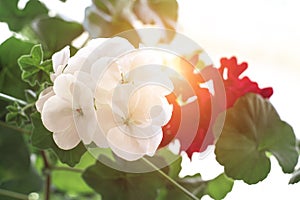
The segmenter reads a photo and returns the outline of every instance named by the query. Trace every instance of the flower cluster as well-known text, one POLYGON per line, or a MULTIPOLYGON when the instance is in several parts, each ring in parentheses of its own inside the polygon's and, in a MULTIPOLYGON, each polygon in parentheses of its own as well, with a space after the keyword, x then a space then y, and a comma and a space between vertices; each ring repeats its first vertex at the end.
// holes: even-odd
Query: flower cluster
POLYGON ((111 148, 114 153, 125 160, 136 160, 145 155, 154 155, 163 137, 162 127, 170 120, 172 113, 172 108, 165 96, 170 94, 174 88, 168 74, 162 72, 163 59, 155 51, 136 49, 125 39, 118 37, 110 39, 94 39, 85 47, 79 50, 74 56, 70 57, 69 47, 66 47, 52 56, 54 74, 50 75, 54 85, 46 89, 40 95, 36 105, 37 109, 41 114, 44 126, 52 132, 55 143, 62 149, 68 150, 74 148, 81 142, 87 145, 92 144, 102 148, 111 148))

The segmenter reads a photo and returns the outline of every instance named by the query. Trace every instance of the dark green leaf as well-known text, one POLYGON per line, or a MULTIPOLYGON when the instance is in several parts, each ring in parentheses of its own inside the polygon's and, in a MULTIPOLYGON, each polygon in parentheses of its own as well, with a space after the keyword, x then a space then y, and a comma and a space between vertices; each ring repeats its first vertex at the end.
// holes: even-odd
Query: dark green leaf
POLYGON ((158 150, 158 155, 165 159, 165 162, 169 164, 168 169, 169 167, 168 174, 169 176, 174 179, 177 179, 179 174, 181 170, 181 166, 182 158, 180 155, 173 154, 169 149, 165 148, 158 150))
MULTIPOLYGON (((47 17, 43 17, 35 20, 33 24, 32 23, 32 28, 35 33, 40 41, 41 41, 44 48, 52 54, 53 53, 60 50, 67 45, 70 45, 73 40, 82 34, 83 30, 82 25, 78 23, 74 22, 68 22, 63 20, 63 19, 57 17, 51 18, 47 17)), ((47 59, 48 55, 44 57, 47 59)))
POLYGON ((21 56, 28 53, 33 45, 32 43, 26 42, 12 37, 1 44, 0 49, 0 92, 16 97, 16 98, 25 99, 24 90, 28 88, 28 84, 22 81, 20 77, 21 77, 21 71, 16 60, 21 56))
POLYGON ((0 158, 1 156, 0 163, 0 182, 21 177, 26 173, 27 173, 30 167, 29 153, 27 147, 21 134, 21 133, 14 131, 14 130, 3 127, 0 126, 0 158))
MULTIPOLYGON (((286 123, 281 120, 275 109, 269 101, 264 99, 260 96, 255 94, 248 94, 238 100, 233 107, 227 110, 227 113, 224 126, 221 135, 216 144, 215 154, 216 154, 217 161, 225 167, 225 172, 229 177, 240 180, 240 179, 249 184, 253 184, 265 179, 270 170, 270 161, 266 154, 268 152, 275 156, 284 172, 289 173, 293 172, 298 159, 298 154, 295 145, 296 145, 295 136, 292 128, 286 123)), ((216 126, 220 123, 217 119, 216 126)))
POLYGON ((289 184, 294 184, 299 182, 300 180, 300 169, 296 170, 293 174, 292 177, 289 182, 289 184))
MULTIPOLYGON (((86 170, 83 174, 83 178, 89 186, 93 188, 97 192, 101 195, 103 200, 112 200, 110 199, 119 200, 128 200, 137 199, 152 200, 156 198, 159 194, 159 192, 164 185, 164 181, 161 177, 157 172, 141 173, 128 173, 116 170, 105 165, 97 161, 96 164, 86 169, 86 170)), ((112 162, 114 161, 106 161, 106 163, 112 162)), ((102 158, 99 160, 103 160, 106 158, 102 158)))
POLYGON ((206 194, 207 194, 212 198, 216 200, 220 200, 224 198, 232 189, 234 182, 233 180, 229 178, 224 174, 220 174, 219 176, 207 182, 206 194))
MULTIPOLYGON (((206 182, 202 180, 200 174, 197 174, 193 176, 187 176, 183 178, 178 178, 174 180, 178 181, 176 182, 185 188, 199 198, 201 198, 204 194, 206 186, 206 182)), ((165 190, 166 194, 162 195, 164 196, 159 198, 162 200, 170 200, 168 199, 177 200, 187 200, 191 199, 184 193, 175 186, 172 184, 171 184, 168 182, 165 190)))
POLYGON ((82 143, 70 150, 63 150, 58 147, 55 143, 52 136, 52 133, 47 130, 43 125, 40 114, 36 112, 31 115, 31 119, 33 124, 33 130, 31 139, 32 141, 32 145, 40 149, 52 149, 58 157, 62 163, 68 164, 68 165, 73 167, 74 166, 79 162, 82 156, 86 151, 86 149, 82 143))
POLYGON ((19 0, 0 0, 0 21, 2 22, 6 22, 11 30, 14 31, 19 31, 27 24, 28 24, 34 19, 38 16, 43 15, 47 15, 48 11, 44 4, 37 0, 32 0, 28 1, 28 2, 23 10, 20 10, 17 5, 19 0))
MULTIPOLYGON (((41 188, 41 178, 37 174, 30 164, 30 156, 27 145, 26 145, 21 133, 11 129, 0 126, 0 131, 0 184, 0 188, 1 188, 21 193, 27 194, 34 191, 39 191, 41 188)), ((0 199, 10 199, 0 195, 0 199)))
POLYGON ((47 59, 44 63, 43 60, 43 52, 42 48, 40 44, 33 46, 29 55, 25 55, 21 56, 18 60, 18 63, 22 71, 22 80, 29 83, 31 86, 35 86, 38 82, 40 85, 50 81, 50 71, 52 71, 52 61, 47 59))
MULTIPOLYGON (((37 173, 34 168, 32 168, 31 166, 30 171, 26 172, 23 176, 17 179, 10 180, 2 183, 0 186, 3 189, 5 189, 28 195, 29 193, 33 192, 37 192, 41 190, 43 185, 43 182, 41 178, 37 173)), ((0 195, 1 200, 15 200, 15 198, 11 198, 6 196, 2 196, 0 195)))

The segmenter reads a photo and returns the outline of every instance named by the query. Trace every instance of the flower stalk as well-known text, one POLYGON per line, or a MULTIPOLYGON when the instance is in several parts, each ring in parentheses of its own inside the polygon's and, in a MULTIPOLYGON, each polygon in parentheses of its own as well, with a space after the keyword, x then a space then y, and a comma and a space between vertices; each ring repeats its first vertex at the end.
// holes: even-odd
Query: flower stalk
POLYGON ((146 158, 142 158, 146 163, 154 169, 165 178, 172 184, 181 191, 185 194, 191 199, 194 200, 199 200, 199 198, 197 197, 192 193, 178 183, 170 177, 155 165, 147 159, 146 158))
POLYGON ((3 94, 5 93, 0 93, 0 99, 11 102, 16 102, 22 105, 26 106, 27 104, 27 102, 16 98, 9 95, 3 94))

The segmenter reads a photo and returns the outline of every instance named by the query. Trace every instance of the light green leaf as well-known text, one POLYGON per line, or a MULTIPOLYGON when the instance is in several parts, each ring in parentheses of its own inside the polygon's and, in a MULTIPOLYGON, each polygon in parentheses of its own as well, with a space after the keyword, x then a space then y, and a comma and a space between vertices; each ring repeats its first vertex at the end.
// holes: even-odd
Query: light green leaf
POLYGON ((72 167, 76 165, 80 160, 82 156, 86 151, 86 149, 82 143, 70 150, 63 150, 58 147, 55 143, 52 136, 52 133, 47 130, 43 125, 41 119, 40 113, 36 112, 31 115, 31 119, 33 124, 33 129, 31 139, 33 147, 34 146, 40 149, 52 149, 58 157, 62 163, 64 163, 72 167))
POLYGON ((31 86, 35 86, 37 83, 42 84, 46 83, 50 83, 50 71, 52 71, 52 61, 47 59, 44 63, 43 60, 43 52, 42 48, 40 44, 33 46, 29 55, 25 55, 21 56, 18 60, 18 63, 22 72, 22 80, 29 83, 31 86))
MULTIPOLYGON (((215 154, 218 162, 225 167, 225 172, 230 178, 241 180, 249 184, 254 184, 266 178, 270 170, 270 161, 266 154, 268 152, 275 156, 284 172, 289 173, 293 172, 298 159, 298 154, 296 150, 296 146, 295 136, 292 128, 286 123, 281 120, 275 109, 269 101, 264 99, 260 95, 252 94, 248 94, 239 98, 233 107, 227 110, 225 122, 221 135, 216 144, 215 154)), ((220 123, 217 119, 216 126, 220 123)))
POLYGON ((216 200, 220 200, 224 198, 232 189, 234 182, 233 180, 229 178, 224 174, 220 174, 220 175, 213 179, 207 182, 206 192, 205 193, 207 194, 212 198, 216 200))
MULTIPOLYGON (((131 40, 134 41, 139 37, 136 31, 134 30, 136 21, 138 20, 146 25, 150 24, 163 29, 175 30, 178 16, 178 5, 176 0, 165 0, 161 1, 153 0, 140 0, 132 1, 128 0, 120 1, 112 0, 104 1, 98 0, 94 0, 93 5, 87 8, 86 12, 86 16, 84 21, 84 25, 85 29, 89 32, 92 37, 111 37, 125 31, 131 30, 130 35, 122 35, 131 40)), ((165 31, 166 35, 162 38, 161 38, 164 42, 169 41, 173 38, 175 32, 169 31, 165 31)))
MULTIPOLYGON (((68 193, 72 195, 77 195, 80 193, 92 193, 93 191, 84 181, 81 176, 81 173, 63 170, 53 170, 52 173, 52 177, 54 186, 58 189, 62 191, 66 191, 68 193)), ((81 158, 80 162, 76 165, 75 169, 84 169, 94 164, 95 163, 95 159, 92 155, 87 152, 81 157, 81 158)), ((59 167, 66 167, 67 165, 60 163, 56 166, 59 167)))
POLYGON ((119 1, 111 0, 107 1, 95 0, 93 1, 94 5, 86 9, 86 16, 84 22, 84 27, 90 34, 93 38, 100 37, 110 37, 127 30, 131 30, 135 28, 132 25, 126 18, 123 14, 123 10, 127 10, 130 6, 131 2, 127 0, 123 1, 119 1))
POLYGON ((38 16, 45 15, 47 15, 48 11, 44 4, 37 0, 30 0, 26 5, 23 10, 20 10, 17 5, 18 5, 19 0, 1 0, 0 3, 0 21, 2 22, 6 22, 11 30, 14 31, 19 31, 27 24, 28 24, 34 19, 38 16))
MULTIPOLYGON (((155 0, 137 0, 134 4, 134 12, 138 18, 140 20, 145 24, 149 24, 153 25, 153 24, 160 28, 172 30, 176 30, 178 14, 178 4, 176 0, 159 0, 161 1, 155 0)), ((165 42, 171 41, 173 39, 175 32, 170 31, 166 31, 167 36, 161 39, 165 42)))
POLYGON ((10 112, 6 114, 5 121, 13 125, 17 125, 18 127, 22 127, 28 123, 29 121, 29 119, 27 115, 24 111, 22 107, 16 102, 13 103, 13 104, 6 107, 6 109, 10 112))

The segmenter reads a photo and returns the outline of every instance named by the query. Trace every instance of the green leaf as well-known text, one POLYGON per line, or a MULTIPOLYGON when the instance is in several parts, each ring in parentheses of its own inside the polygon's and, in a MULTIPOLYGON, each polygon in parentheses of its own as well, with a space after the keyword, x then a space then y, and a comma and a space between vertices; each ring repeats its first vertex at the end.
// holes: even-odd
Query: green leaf
POLYGON ((289 182, 289 184, 294 184, 299 182, 300 180, 300 168, 294 172, 289 182))
POLYGON ((16 60, 21 56, 28 53, 33 45, 32 43, 26 42, 16 38, 12 37, 0 45, 0 92, 13 96, 20 99, 25 99, 24 89, 28 89, 29 85, 21 80, 21 71, 16 60))
POLYGON ((30 166, 29 153, 26 145, 22 136, 19 132, 14 131, 14 130, 3 127, 0 126, 0 158, 1 156, 0 163, 0 183, 4 181, 16 178, 21 177, 29 170, 30 166))
MULTIPOLYGON (((92 193, 93 191, 84 181, 81 176, 81 173, 71 172, 73 171, 59 170, 53 170, 52 173, 52 178, 54 186, 58 189, 62 191, 66 191, 68 193, 72 195, 77 195, 80 193, 92 193)), ((80 162, 76 165, 76 169, 84 169, 93 164, 94 164, 95 160, 95 159, 92 155, 87 152, 82 156, 80 162)), ((59 167, 66 167, 67 165, 60 163, 56 166, 59 167)))
MULTIPOLYGON (((158 196, 160 191, 164 185, 164 181, 160 175, 156 171, 147 173, 128 173, 116 170, 105 165, 100 162, 96 162, 94 165, 86 169, 82 176, 86 183, 102 196, 102 200, 112 200, 110 199, 119 200, 129 200, 136 199, 153 200, 158 196)), ((106 156, 106 158, 102 157, 100 160, 108 159, 106 156)), ((108 160, 105 162, 114 162, 108 160)), ((134 167, 134 162, 132 162, 132 163, 134 167)))
POLYGON ((166 148, 162 148, 157 152, 158 154, 158 156, 160 156, 165 159, 165 162, 171 164, 167 167, 169 168, 168 173, 169 176, 174 179, 177 179, 180 172, 182 168, 181 169, 182 157, 179 155, 173 154, 170 150, 166 148))
MULTIPOLYGON (((160 28, 172 30, 176 31, 176 24, 178 16, 178 4, 176 0, 146 0, 148 1, 140 0, 136 0, 134 6, 134 11, 139 20, 140 20, 145 24, 149 24, 153 25, 153 24, 160 28)), ((164 38, 162 38, 164 42, 167 42, 172 40, 176 32, 166 31, 167 36, 164 38)))
MULTIPOLYGON (((33 167, 32 166, 28 172, 27 172, 21 177, 17 179, 10 180, 2 183, 0 186, 2 189, 6 189, 12 191, 24 194, 26 194, 26 195, 32 192, 37 192, 41 190, 43 185, 43 181, 39 175, 37 173, 33 167)), ((6 196, 2 196, 0 195, 1 200, 15 200, 15 198, 11 198, 6 196)))
POLYGON ((14 31, 19 31, 27 24, 28 24, 34 19, 38 16, 45 15, 47 15, 48 11, 44 4, 37 0, 30 0, 26 5, 23 10, 20 10, 17 5, 18 5, 19 0, 0 0, 0 21, 2 22, 6 22, 11 30, 14 31))
MULTIPOLYGON (((98 0, 94 0, 93 5, 87 8, 86 12, 86 16, 84 21, 84 25, 85 29, 89 32, 92 37, 111 37, 125 31, 131 30, 129 35, 125 36, 135 41, 139 37, 136 31, 134 30, 136 21, 138 20, 146 25, 154 25, 160 28, 175 30, 178 16, 178 5, 176 0, 165 0, 161 1, 153 0, 120 1, 112 0, 104 1, 98 0)), ((174 32, 170 31, 166 31, 166 36, 161 40, 165 41, 169 41, 174 37, 174 32)))
MULTIPOLYGON (((270 170, 270 161, 266 154, 268 152, 275 156, 284 172, 289 173, 293 172, 298 159, 298 154, 296 150, 296 142, 293 130, 289 125, 281 120, 275 109, 269 101, 264 99, 260 95, 252 94, 248 94, 239 98, 233 107, 227 110, 225 122, 221 135, 216 144, 215 152, 217 161, 224 166, 226 175, 234 179, 242 180, 249 184, 254 184, 266 178, 270 170)), ((216 120, 216 125, 220 124, 220 118, 216 120)))
MULTIPOLYGON (((185 188, 199 198, 200 198, 205 194, 206 182, 202 180, 201 176, 200 174, 196 174, 192 176, 187 176, 183 178, 179 178, 175 179, 177 183, 184 187, 185 188)), ((171 184, 168 182, 166 186, 165 190, 162 196, 160 196, 159 200, 170 200, 168 199, 177 200, 188 200, 191 198, 189 197, 175 186, 172 184, 171 184)))
POLYGON ((60 50, 67 45, 70 45, 72 41, 83 33, 83 29, 82 25, 76 22, 68 22, 63 20, 63 19, 56 17, 52 18, 48 17, 43 17, 36 19, 32 25, 32 29, 43 46, 46 50, 50 52, 50 54, 44 57, 48 58, 48 56, 60 50))
POLYGON ((5 117, 6 122, 11 124, 16 125, 19 127, 23 127, 25 125, 29 122, 29 119, 27 115, 24 111, 22 107, 16 102, 14 102, 13 105, 10 105, 5 108, 10 112, 8 114, 7 112, 6 119, 5 117))
POLYGON ((134 29, 131 23, 122 15, 123 9, 127 8, 130 3, 128 0, 122 1, 109 0, 109 1, 94 0, 92 6, 87 8, 86 12, 86 16, 84 22, 84 27, 90 34, 93 38, 100 37, 111 37, 121 32, 134 29), (110 6, 115 10, 112 14, 110 11, 110 6), (105 15, 101 15, 102 12, 105 15))
MULTIPOLYGON (((24 139, 20 133, 14 130, 0 126, 0 158, 0 188, 9 190, 25 194, 27 194, 33 191, 38 191, 41 189, 42 181, 30 164, 30 156, 28 148, 25 143, 24 139)), ((10 199, 0 195, 0 199, 10 199)))
POLYGON ((29 55, 25 55, 21 56, 18 60, 18 63, 22 72, 22 80, 29 83, 31 86, 35 86, 38 82, 40 86, 41 85, 45 83, 50 83, 50 71, 52 71, 52 61, 47 59, 44 63, 43 60, 43 52, 42 47, 40 44, 33 46, 29 55))
POLYGON ((205 193, 209 195, 212 198, 216 200, 220 200, 224 198, 232 189, 234 182, 233 180, 229 178, 224 174, 220 174, 220 175, 213 179, 209 181, 208 180, 206 191, 205 193))
POLYGON ((47 130, 43 125, 41 118, 40 113, 36 112, 32 114, 31 113, 31 118, 33 125, 33 129, 31 139, 33 147, 34 146, 40 149, 52 149, 58 157, 62 163, 64 163, 72 167, 76 165, 80 160, 82 156, 86 151, 86 150, 85 146, 81 143, 77 146, 74 148, 70 150, 63 150, 58 147, 55 143, 52 136, 52 133, 47 130))

